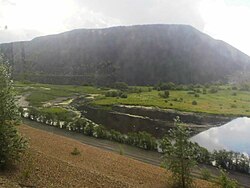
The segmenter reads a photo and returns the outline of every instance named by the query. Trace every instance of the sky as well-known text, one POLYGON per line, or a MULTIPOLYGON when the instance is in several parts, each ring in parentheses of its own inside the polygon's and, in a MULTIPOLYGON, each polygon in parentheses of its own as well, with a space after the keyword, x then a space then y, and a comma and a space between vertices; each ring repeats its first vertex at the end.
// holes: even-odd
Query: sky
POLYGON ((124 25, 153 24, 188 24, 216 39, 222 40, 232 45, 250 56, 250 0, 21 0, 0 0, 0 43, 24 40, 30 40, 38 36, 53 34, 80 28, 101 28, 124 25))

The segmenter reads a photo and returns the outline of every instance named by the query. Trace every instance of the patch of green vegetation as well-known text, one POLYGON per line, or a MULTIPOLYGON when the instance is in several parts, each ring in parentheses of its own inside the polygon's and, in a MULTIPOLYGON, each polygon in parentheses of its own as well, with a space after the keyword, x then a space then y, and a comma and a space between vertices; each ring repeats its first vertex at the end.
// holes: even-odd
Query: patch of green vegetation
POLYGON ((114 105, 120 104, 127 105, 148 106, 157 107, 165 109, 174 109, 182 111, 216 114, 233 115, 250 115, 250 104, 249 91, 237 90, 237 95, 232 95, 232 85, 209 85, 203 86, 199 85, 183 86, 181 87, 175 86, 179 89, 169 90, 170 95, 169 95, 167 100, 159 95, 159 92, 163 92, 165 91, 152 90, 153 87, 145 86, 133 86, 123 87, 127 97, 110 97, 104 96, 110 91, 110 88, 100 88, 92 86, 83 86, 61 85, 40 84, 34 83, 24 83, 16 82, 15 85, 19 94, 28 94, 27 99, 31 106, 40 107, 45 103, 56 99, 60 97, 69 97, 88 94, 95 95, 92 102, 92 105, 101 106, 110 109, 114 105), (197 101, 197 105, 192 104, 193 101, 197 101))
POLYGON ((80 155, 81 154, 79 150, 77 148, 73 148, 75 149, 71 152, 71 155, 75 155, 73 156, 80 155))
POLYGON ((48 84, 30 83, 25 83, 17 82, 16 81, 15 86, 16 89, 19 94, 23 94, 27 93, 28 95, 26 99, 30 104, 30 105, 35 107, 39 107, 43 105, 43 103, 53 100, 60 97, 69 97, 77 95, 90 94, 103 94, 105 91, 105 89, 101 89, 96 87, 90 86, 83 86, 63 85, 52 85, 48 84))
POLYGON ((155 90, 149 92, 133 93, 128 95, 128 97, 123 99, 119 98, 104 98, 93 101, 93 104, 98 105, 111 106, 117 104, 129 105, 148 106, 157 107, 165 109, 169 108, 178 110, 183 111, 196 112, 213 114, 236 115, 250 115, 249 110, 250 104, 250 100, 249 96, 250 92, 244 91, 238 91, 236 96, 232 96, 231 90, 225 89, 228 87, 224 86, 219 88, 217 92, 213 93, 209 92, 205 94, 200 93, 198 98, 194 95, 190 95, 189 92, 181 90, 171 90, 170 92, 171 94, 168 99, 171 103, 166 102, 166 100, 159 96, 159 92, 155 90), (232 103, 236 103, 238 108, 231 108, 232 103), (193 100, 197 102, 197 105, 192 105, 193 100), (178 99, 182 98, 182 101, 174 99, 178 99))
POLYGON ((39 111, 46 113, 55 113, 53 114, 67 113, 68 111, 66 109, 58 107, 52 107, 48 108, 43 108, 39 111))

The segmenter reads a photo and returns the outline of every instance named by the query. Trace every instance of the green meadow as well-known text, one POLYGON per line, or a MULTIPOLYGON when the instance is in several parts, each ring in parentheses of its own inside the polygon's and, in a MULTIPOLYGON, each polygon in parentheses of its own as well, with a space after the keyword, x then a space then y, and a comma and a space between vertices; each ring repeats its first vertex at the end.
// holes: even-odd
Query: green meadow
POLYGON ((188 91, 180 91, 170 90, 169 98, 161 98, 158 91, 154 90, 150 92, 146 92, 129 94, 127 99, 119 98, 108 97, 101 99, 95 100, 93 103, 97 105, 113 105, 118 104, 129 105, 150 106, 162 108, 167 109, 174 109, 182 111, 195 112, 215 114, 234 115, 250 115, 250 92, 242 91, 220 90, 216 93, 199 94, 199 97, 197 97, 193 94, 188 94, 188 91), (192 105, 193 101, 197 101, 197 105, 192 105), (236 96, 232 95, 236 92, 236 96))
POLYGON ((108 97, 104 94, 111 89, 107 88, 102 88, 91 86, 82 86, 60 85, 20 83, 18 81, 15 86, 19 94, 28 94, 26 99, 30 104, 31 106, 40 107, 45 103, 49 101, 54 100, 60 97, 67 97, 78 96, 86 94, 97 94, 91 102, 92 105, 98 105, 106 107, 110 107, 117 104, 127 105, 150 106, 165 109, 173 109, 182 111, 215 114, 232 115, 239 116, 250 115, 250 91, 232 90, 232 86, 228 85, 222 85, 217 87, 218 91, 214 93, 209 92, 209 88, 206 88, 207 92, 203 93, 201 88, 199 93, 195 93, 191 90, 169 90, 169 96, 165 98, 159 95, 163 91, 152 90, 152 87, 129 87, 130 91, 122 91, 127 93, 127 98, 115 97, 108 97), (134 89, 141 90, 138 92, 133 92, 134 89))
POLYGON ((41 84, 35 83, 23 83, 17 82, 16 84, 15 82, 15 87, 18 93, 22 95, 27 94, 26 100, 31 104, 29 105, 36 107, 40 107, 45 103, 56 99, 60 97, 69 97, 69 98, 73 96, 87 94, 101 94, 105 91, 96 87, 88 86, 82 86, 62 85, 41 84))

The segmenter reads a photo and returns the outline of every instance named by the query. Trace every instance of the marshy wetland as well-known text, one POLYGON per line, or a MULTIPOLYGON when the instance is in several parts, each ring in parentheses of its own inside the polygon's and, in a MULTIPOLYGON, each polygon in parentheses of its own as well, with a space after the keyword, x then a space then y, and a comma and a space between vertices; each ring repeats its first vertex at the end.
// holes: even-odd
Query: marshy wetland
POLYGON ((249 107, 250 107, 249 92, 245 89, 230 85, 208 85, 204 86, 200 85, 176 86, 170 85, 168 89, 169 96, 161 96, 166 89, 162 89, 163 85, 153 87, 145 86, 128 86, 121 82, 114 88, 90 86, 56 85, 32 83, 26 83, 16 82, 15 87, 20 97, 19 102, 22 107, 26 109, 30 108, 35 109, 40 112, 62 117, 62 121, 68 118, 83 117, 110 130, 115 130, 125 134, 132 132, 137 132, 144 131, 152 135, 157 138, 163 137, 173 126, 173 119, 177 116, 191 128, 193 135, 197 134, 211 128, 223 125, 238 117, 246 116, 250 116, 249 107))

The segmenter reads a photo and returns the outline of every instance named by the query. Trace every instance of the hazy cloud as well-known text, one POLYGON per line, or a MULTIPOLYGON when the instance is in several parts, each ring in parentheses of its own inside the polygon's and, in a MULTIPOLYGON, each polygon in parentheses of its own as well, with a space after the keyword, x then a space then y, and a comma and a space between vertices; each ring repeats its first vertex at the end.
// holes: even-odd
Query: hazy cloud
POLYGON ((238 48, 246 53, 250 54, 250 27, 248 23, 250 19, 250 4, 244 3, 246 1, 226 0, 170 0, 107 0, 103 1, 97 0, 30 0, 0 0, 0 43, 19 40, 29 40, 39 35, 44 35, 62 32, 78 28, 97 28, 124 25, 149 24, 186 24, 191 25, 200 30, 207 33, 215 38, 223 40, 238 48), (8 25, 8 31, 3 31, 4 25, 8 25))
POLYGON ((119 0, 121 1, 113 0, 104 1, 94 0, 78 0, 79 6, 88 6, 89 9, 102 13, 102 14, 118 20, 124 25, 144 24, 161 23, 189 24, 194 26, 199 29, 202 30, 204 26, 204 22, 199 14, 199 10, 198 9, 200 0, 180 0, 176 1, 164 0, 136 0, 138 1, 130 0, 119 0))

